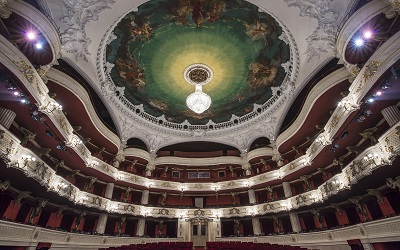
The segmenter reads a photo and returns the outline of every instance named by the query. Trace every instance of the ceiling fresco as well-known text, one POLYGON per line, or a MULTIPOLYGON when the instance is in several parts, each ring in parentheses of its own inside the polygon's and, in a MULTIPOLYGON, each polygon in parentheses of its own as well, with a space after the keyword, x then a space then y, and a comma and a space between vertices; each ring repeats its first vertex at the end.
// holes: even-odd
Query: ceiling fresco
POLYGON ((153 0, 141 5, 137 11, 127 14, 114 28, 113 33, 117 38, 106 47, 106 60, 113 65, 110 75, 116 86, 125 87, 124 96, 134 105, 143 104, 145 112, 156 117, 164 116, 167 121, 181 123, 186 120, 192 124, 206 124, 209 120, 218 123, 230 120, 233 114, 240 117, 253 111, 255 104, 263 104, 272 97, 271 87, 281 86, 286 74, 282 65, 290 60, 290 47, 279 38, 282 33, 282 29, 273 17, 266 13, 260 12, 257 6, 242 0, 229 1, 217 0, 204 1, 176 0, 153 0), (213 77, 209 83, 203 86, 203 91, 211 97, 212 101, 211 107, 201 115, 190 110, 186 105, 186 97, 196 89, 184 79, 184 70, 194 64, 207 65, 213 72, 213 77))

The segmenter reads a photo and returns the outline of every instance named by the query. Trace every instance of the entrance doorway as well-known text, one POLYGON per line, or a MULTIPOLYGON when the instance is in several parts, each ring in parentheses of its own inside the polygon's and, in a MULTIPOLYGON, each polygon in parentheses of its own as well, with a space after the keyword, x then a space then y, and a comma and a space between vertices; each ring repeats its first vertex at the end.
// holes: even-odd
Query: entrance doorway
POLYGON ((207 222, 201 221, 197 221, 199 222, 193 222, 192 225, 192 236, 193 246, 196 247, 204 247, 206 246, 207 238, 207 222))

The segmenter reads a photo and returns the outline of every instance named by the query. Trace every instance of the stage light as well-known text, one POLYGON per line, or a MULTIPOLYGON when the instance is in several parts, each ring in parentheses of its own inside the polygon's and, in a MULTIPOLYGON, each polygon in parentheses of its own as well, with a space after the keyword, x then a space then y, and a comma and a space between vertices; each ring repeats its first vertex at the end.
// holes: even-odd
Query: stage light
POLYGON ((32 40, 31 41, 36 39, 36 35, 35 32, 31 31, 28 31, 26 34, 26 38, 27 36, 28 40, 32 40))
POLYGON ((358 47, 363 45, 364 43, 363 39, 359 38, 355 40, 355 45, 358 47))
POLYGON ((369 103, 373 103, 374 101, 374 99, 373 98, 369 98, 368 101, 369 103))
POLYGON ((14 91, 13 94, 15 96, 19 96, 20 95, 19 91, 14 91))
POLYGON ((38 43, 35 44, 36 49, 42 49, 43 47, 43 45, 42 44, 38 42, 38 43))
POLYGON ((372 36, 372 32, 368 30, 364 32, 363 37, 366 39, 370 39, 372 36))
POLYGON ((377 91, 375 94, 375 96, 381 96, 382 95, 382 91, 377 91))

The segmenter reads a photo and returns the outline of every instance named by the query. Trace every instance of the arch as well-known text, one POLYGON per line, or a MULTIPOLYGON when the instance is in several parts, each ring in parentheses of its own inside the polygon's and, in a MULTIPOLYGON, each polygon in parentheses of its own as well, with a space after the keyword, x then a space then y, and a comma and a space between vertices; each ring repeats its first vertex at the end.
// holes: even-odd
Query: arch
POLYGON ((269 147, 270 143, 270 139, 266 137, 259 137, 254 140, 253 141, 250 146, 250 151, 257 148, 264 147, 269 147))
POLYGON ((128 148, 137 148, 142 149, 148 151, 148 148, 145 142, 142 140, 138 138, 134 137, 133 137, 129 139, 128 139, 126 144, 128 148))

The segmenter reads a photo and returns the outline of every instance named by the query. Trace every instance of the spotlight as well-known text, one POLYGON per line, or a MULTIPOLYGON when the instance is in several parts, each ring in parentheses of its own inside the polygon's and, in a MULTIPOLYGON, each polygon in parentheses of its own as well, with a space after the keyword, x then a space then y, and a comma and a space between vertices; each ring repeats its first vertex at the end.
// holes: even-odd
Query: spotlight
POLYGON ((359 38, 355 40, 355 45, 358 47, 363 45, 364 43, 363 39, 359 38))
POLYGON ((19 96, 20 95, 19 91, 14 91, 13 94, 15 96, 19 96))
POLYGON ((55 147, 60 150, 67 151, 67 147, 62 143, 61 142, 55 147))
POLYGON ((359 123, 361 123, 367 118, 363 115, 365 114, 362 114, 356 118, 356 122, 359 123))
POLYGON ((373 112, 369 109, 367 109, 366 111, 365 109, 365 114, 366 116, 370 116, 373 112))
POLYGON ((23 103, 26 103, 27 102, 26 99, 21 99, 22 104, 23 103))
POLYGON ((42 44, 38 42, 38 43, 35 44, 36 49, 42 49, 43 47, 43 45, 42 44))
POLYGON ((53 137, 53 133, 51 131, 47 130, 46 131, 46 135, 50 137, 53 137))
POLYGON ((382 95, 382 91, 377 91, 375 94, 375 96, 381 96, 382 95))
POLYGON ((36 35, 35 32, 31 31, 29 31, 26 33, 26 38, 27 36, 28 40, 32 40, 36 39, 36 35))
POLYGON ((369 31, 365 31, 363 35, 364 38, 366 39, 370 39, 372 36, 372 32, 368 30, 369 31))
POLYGON ((369 103, 373 103, 374 101, 374 99, 373 98, 369 98, 368 101, 369 103))
POLYGON ((383 90, 390 89, 391 85, 387 82, 383 84, 382 89, 383 90))

